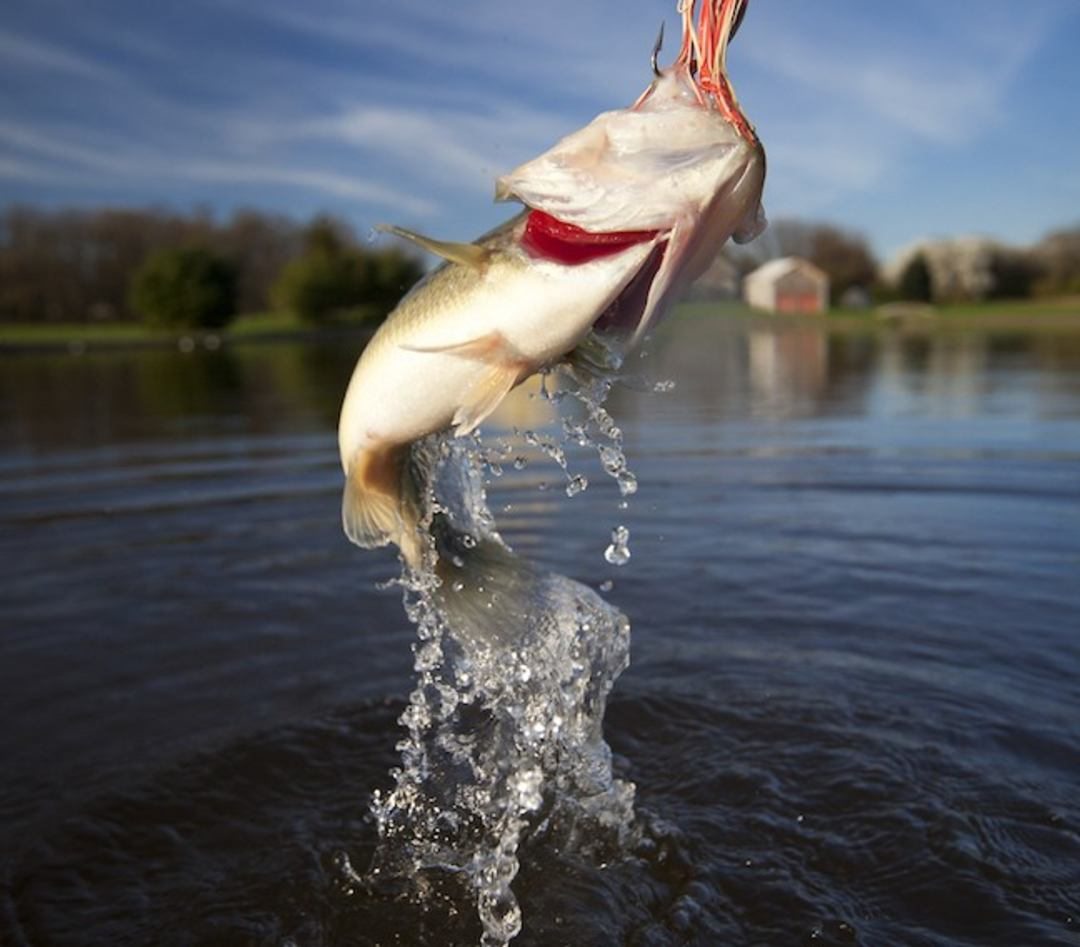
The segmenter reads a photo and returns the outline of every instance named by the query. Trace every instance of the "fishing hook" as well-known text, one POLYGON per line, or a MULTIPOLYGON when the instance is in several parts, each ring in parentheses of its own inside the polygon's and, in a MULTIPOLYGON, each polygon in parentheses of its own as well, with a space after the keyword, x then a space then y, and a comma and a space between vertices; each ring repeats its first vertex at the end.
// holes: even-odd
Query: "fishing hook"
POLYGON ((654 74, 658 79, 662 74, 658 64, 658 57, 661 51, 664 37, 664 31, 665 23, 662 21, 657 38, 652 51, 651 58, 651 66, 654 74))

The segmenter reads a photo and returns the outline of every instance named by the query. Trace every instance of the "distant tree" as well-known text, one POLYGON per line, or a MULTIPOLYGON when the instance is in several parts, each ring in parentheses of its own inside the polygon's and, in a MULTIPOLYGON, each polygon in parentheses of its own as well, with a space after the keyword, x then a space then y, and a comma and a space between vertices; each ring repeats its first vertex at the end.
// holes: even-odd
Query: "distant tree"
POLYGON ((878 264, 865 238, 861 235, 826 223, 788 219, 780 219, 770 224, 764 234, 743 250, 731 252, 732 261, 741 273, 777 257, 794 256, 808 260, 825 272, 830 278, 830 292, 834 301, 839 300, 849 288, 858 287, 869 290, 878 284, 878 264))
POLYGON ((420 279, 424 272, 423 267, 417 259, 397 248, 390 248, 369 254, 366 276, 366 298, 383 312, 388 312, 415 283, 420 279))
POLYGON ((1032 255, 1039 272, 1034 290, 1041 295, 1054 295, 1080 293, 1080 226, 1048 233, 1033 249, 1032 255))
POLYGON ((831 297, 835 303, 849 290, 854 288, 868 291, 877 282, 878 264, 865 239, 860 235, 828 225, 817 225, 812 234, 809 260, 829 275, 831 297))
POLYGON ((330 256, 344 254, 355 246, 355 237, 346 223, 327 215, 319 215, 305 229, 303 235, 305 251, 312 254, 319 253, 330 256))
POLYGON ((294 312, 303 320, 311 322, 324 321, 343 311, 364 307, 372 317, 385 315, 423 272, 418 260, 396 248, 369 253, 356 247, 348 229, 338 221, 323 217, 313 222, 305 233, 306 250, 302 256, 286 265, 275 285, 273 295, 277 305, 294 312))
POLYGON ((1039 263, 1033 253, 1027 250, 1004 247, 996 248, 991 258, 990 265, 992 284, 989 294, 990 298, 1024 298, 1029 297, 1040 273, 1039 263))
POLYGON ((930 302, 933 297, 933 283, 929 266, 924 254, 918 253, 906 265, 901 274, 898 285, 898 291, 901 299, 916 302, 930 302))
POLYGON ((293 312, 304 321, 315 323, 323 321, 344 310, 358 306, 365 300, 365 278, 363 262, 360 256, 353 252, 330 253, 317 250, 309 251, 301 257, 286 264, 274 285, 272 295, 276 305, 293 312))
POLYGON ((229 261, 203 247, 160 250, 149 257, 136 273, 131 283, 131 305, 149 321, 157 325, 179 328, 217 328, 225 325, 236 313, 236 269, 229 261))
POLYGON ((296 222, 286 217, 245 208, 236 212, 216 233, 212 245, 235 264, 238 272, 237 307, 239 312, 248 313, 265 311, 272 306, 271 291, 275 281, 283 268, 302 253, 304 248, 304 231, 296 222))

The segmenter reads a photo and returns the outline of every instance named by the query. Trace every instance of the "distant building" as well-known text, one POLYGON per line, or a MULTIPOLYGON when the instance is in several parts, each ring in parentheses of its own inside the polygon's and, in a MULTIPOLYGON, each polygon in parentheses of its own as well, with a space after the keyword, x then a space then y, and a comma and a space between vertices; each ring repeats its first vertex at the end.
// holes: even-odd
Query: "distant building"
POLYGON ((829 278, 823 271, 806 260, 795 257, 785 257, 770 261, 747 275, 743 283, 743 296, 746 302, 753 307, 773 312, 790 313, 819 313, 827 310, 829 297, 829 278))

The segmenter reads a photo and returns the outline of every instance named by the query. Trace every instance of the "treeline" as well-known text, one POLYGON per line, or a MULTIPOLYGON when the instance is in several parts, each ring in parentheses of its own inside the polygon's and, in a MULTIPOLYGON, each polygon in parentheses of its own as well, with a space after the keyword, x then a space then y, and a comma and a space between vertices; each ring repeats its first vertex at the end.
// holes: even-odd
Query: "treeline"
MULTIPOLYGON (((221 326, 238 313, 290 310, 311 323, 342 316, 381 318, 422 274, 420 262, 402 249, 362 246, 347 223, 325 216, 306 222, 253 210, 243 210, 222 221, 207 213, 180 214, 162 210, 49 210, 14 206, 0 213, 0 321, 38 323, 146 321, 176 327, 221 326)), ((1031 247, 1011 247, 977 237, 926 241, 882 268, 862 235, 820 222, 778 220, 752 245, 725 250, 726 266, 736 279, 772 258, 791 255, 806 258, 830 275, 833 302, 898 298, 940 302, 1080 293, 1080 227, 1054 231, 1031 247)))
POLYGON ((899 299, 944 302, 1059 296, 1080 293, 1080 226, 1052 231, 1032 246, 1018 247, 979 237, 955 238, 923 241, 883 267, 875 257, 864 236, 826 223, 782 219, 772 223, 763 236, 749 246, 729 251, 729 256, 740 275, 773 258, 794 255, 809 260, 829 275, 832 303, 841 304, 853 294, 879 300, 899 299))
POLYGON ((1015 247, 980 238, 960 238, 926 241, 912 248, 895 262, 888 275, 889 286, 898 298, 926 302, 952 302, 1039 297, 1057 297, 1080 293, 1080 227, 1051 232, 1031 247, 1015 247))
POLYGON ((287 308, 309 322, 325 320, 343 314, 380 316, 423 274, 418 259, 396 248, 377 249, 361 246, 349 225, 326 216, 305 222, 252 210, 239 211, 222 221, 207 213, 179 214, 161 210, 49 210, 15 206, 0 214, 0 320, 15 322, 109 322, 142 320, 176 326, 220 326, 237 314, 287 308))

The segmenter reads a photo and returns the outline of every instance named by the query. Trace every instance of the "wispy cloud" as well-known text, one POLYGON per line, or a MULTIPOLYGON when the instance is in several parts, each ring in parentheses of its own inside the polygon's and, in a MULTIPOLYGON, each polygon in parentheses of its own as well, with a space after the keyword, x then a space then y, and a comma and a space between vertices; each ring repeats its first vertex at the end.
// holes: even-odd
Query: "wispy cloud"
POLYGON ((0 178, 60 182, 67 180, 82 186, 95 176, 116 179, 161 181, 168 180, 189 180, 242 185, 270 184, 304 189, 334 197, 360 201, 414 215, 427 216, 438 210, 435 203, 384 183, 302 164, 275 165, 234 158, 166 153, 145 148, 134 149, 121 147, 117 144, 94 147, 81 142, 78 133, 57 134, 0 122, 0 145, 33 157, 32 161, 16 157, 0 160, 0 178))
POLYGON ((116 72, 109 67, 54 44, 0 29, 0 61, 6 70, 25 69, 35 72, 58 72, 84 79, 111 80, 116 78, 116 72))
POLYGON ((298 187, 337 197, 359 200, 421 216, 427 216, 439 209, 435 203, 406 193, 383 184, 329 171, 299 167, 263 166, 243 162, 195 160, 177 167, 175 173, 179 176, 200 180, 248 185, 260 183, 298 187))
POLYGON ((1033 2, 1017 17, 1014 4, 985 0, 975 13, 965 5, 916 1, 891 10, 875 10, 875 16, 850 21, 850 10, 771 8, 759 23, 756 41, 741 52, 773 89, 789 88, 789 96, 770 95, 760 120, 768 124, 772 193, 785 213, 812 213, 897 175, 914 155, 931 148, 952 151, 975 145, 1004 121, 1004 103, 1019 75, 1049 39, 1062 10, 1061 4, 1033 2))
POLYGON ((54 172, 44 168, 38 163, 8 156, 0 156, 0 179, 25 182, 45 183, 54 182, 63 178, 54 172))
POLYGON ((126 148, 110 151, 96 149, 84 143, 82 133, 77 130, 67 135, 51 133, 40 128, 21 126, 12 122, 2 122, 0 126, 0 143, 11 149, 27 153, 39 159, 53 159, 59 167, 73 166, 86 170, 125 174, 137 169, 140 159, 126 148))
POLYGON ((421 177, 451 186, 490 193, 495 176, 554 142, 565 130, 565 123, 558 115, 500 106, 481 115, 454 109, 420 109, 363 106, 329 117, 312 120, 293 129, 292 135, 342 142, 366 152, 388 156, 421 177))
MULTIPOLYGON (((375 17, 357 13, 354 3, 328 3, 315 8, 270 1, 259 5, 258 14, 285 27, 331 43, 351 45, 370 54, 398 57, 410 72, 422 74, 435 92, 445 81, 458 88, 471 78, 498 91, 508 84, 593 102, 601 101, 611 107, 633 99, 648 80, 648 51, 652 32, 669 8, 635 0, 624 0, 616 17, 607 5, 554 0, 541 4, 464 0, 451 4, 403 1, 386 7, 375 17)), ((484 94, 473 84, 469 92, 484 94)))
POLYGON ((767 58, 760 61, 788 80, 808 86, 834 107, 843 102, 853 120, 872 120, 893 126, 898 130, 943 144, 965 142, 993 119, 1000 88, 1004 84, 1000 77, 957 63, 942 64, 935 68, 924 68, 877 51, 871 56, 855 51, 840 52, 812 49, 797 37, 783 37, 771 47, 767 58))

